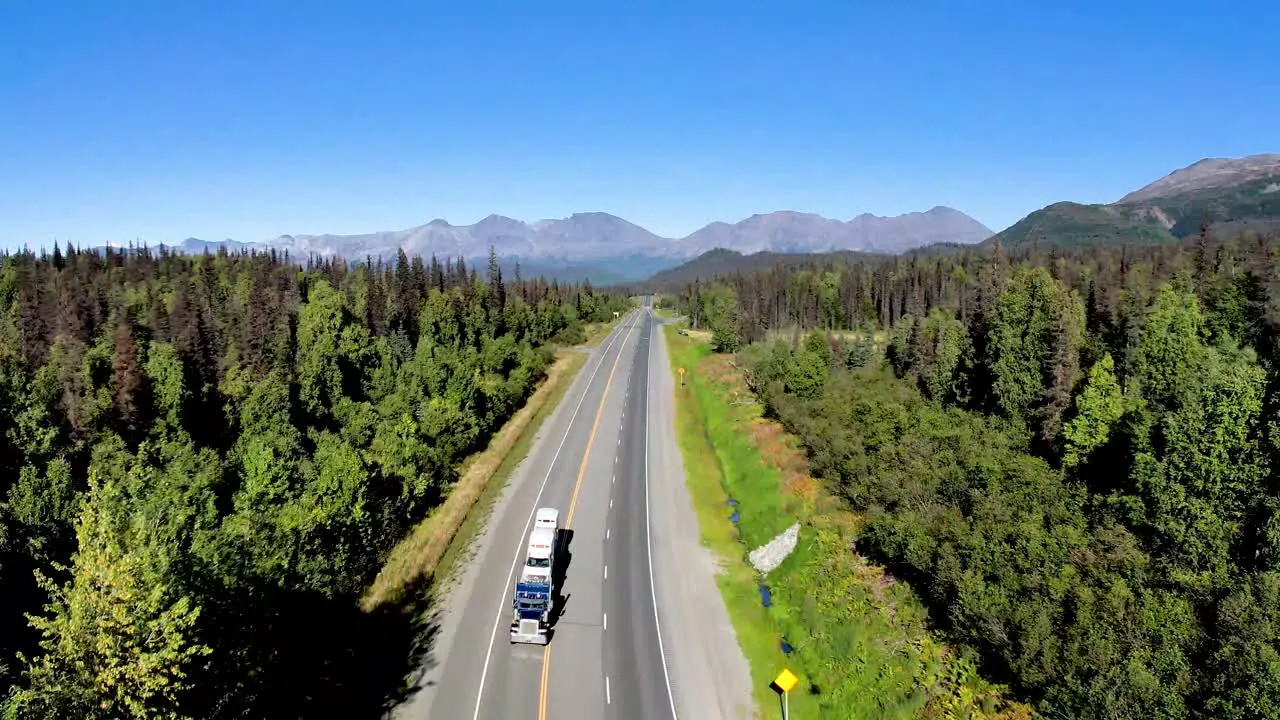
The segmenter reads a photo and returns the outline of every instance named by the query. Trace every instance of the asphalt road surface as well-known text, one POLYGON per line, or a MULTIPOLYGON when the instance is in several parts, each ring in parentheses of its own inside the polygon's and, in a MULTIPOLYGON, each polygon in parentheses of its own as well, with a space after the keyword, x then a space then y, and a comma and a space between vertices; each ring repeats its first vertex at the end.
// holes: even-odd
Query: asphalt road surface
POLYGON ((495 508, 488 525, 440 610, 440 633, 418 681, 423 688, 394 713, 405 720, 556 719, 574 720, 744 717, 750 694, 749 675, 713 579, 714 567, 697 541, 697 527, 684 485, 682 465, 672 430, 671 375, 657 321, 647 307, 630 312, 590 357, 570 391, 546 422, 495 508), (508 637, 515 571, 522 560, 535 509, 559 507, 566 546, 549 645, 511 644, 508 637))

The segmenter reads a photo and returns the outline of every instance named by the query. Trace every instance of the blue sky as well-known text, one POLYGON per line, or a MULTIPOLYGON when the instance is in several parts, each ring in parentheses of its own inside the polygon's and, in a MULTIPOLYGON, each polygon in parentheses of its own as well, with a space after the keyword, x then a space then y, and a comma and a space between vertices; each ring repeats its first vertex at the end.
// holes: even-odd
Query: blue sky
POLYGON ((283 233, 356 232, 405 228, 439 217, 466 224, 493 212, 530 220, 592 210, 613 212, 663 235, 681 236, 714 219, 735 221, 756 212, 793 208, 845 219, 866 211, 886 215, 951 204, 998 230, 1056 199, 1106 202, 1199 158, 1280 151, 1280 66, 1274 51, 1280 16, 1268 0, 1219 4, 1164 2, 785 3, 415 2, 183 1, 44 2, 13 0, 0 3, 0 248, 50 242, 170 242, 186 238, 264 240, 283 233))

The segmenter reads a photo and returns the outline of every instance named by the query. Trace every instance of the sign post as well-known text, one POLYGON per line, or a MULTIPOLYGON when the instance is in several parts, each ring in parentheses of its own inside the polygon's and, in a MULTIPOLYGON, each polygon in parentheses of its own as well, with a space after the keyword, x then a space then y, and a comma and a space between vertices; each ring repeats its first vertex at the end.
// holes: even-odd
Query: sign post
POLYGON ((678 373, 680 377, 680 386, 683 387, 684 385, 684 380, 685 370, 682 366, 678 368, 678 373))
POLYGON ((797 676, 787 669, 784 668, 775 679, 772 684, 773 688, 781 695, 783 710, 783 720, 789 720, 789 691, 795 687, 799 680, 797 676))

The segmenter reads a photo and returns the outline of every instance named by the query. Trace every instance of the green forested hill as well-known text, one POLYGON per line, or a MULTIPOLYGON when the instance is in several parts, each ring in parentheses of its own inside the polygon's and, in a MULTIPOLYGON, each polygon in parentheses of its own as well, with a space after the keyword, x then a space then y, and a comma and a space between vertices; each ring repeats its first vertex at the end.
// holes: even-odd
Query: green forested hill
POLYGON ((1251 235, 1219 242, 1210 234, 1191 244, 1028 248, 832 265, 788 273, 779 270, 687 287, 676 298, 681 311, 712 332, 713 345, 737 351, 759 398, 805 444, 814 472, 862 518, 855 547, 916 589, 943 638, 980 658, 982 671, 1050 718, 1280 718, 1280 302, 1280 267, 1274 242, 1251 235), (828 332, 791 333, 794 326, 828 332))
POLYGON ((1087 205, 1069 202, 1055 203, 1032 213, 987 241, 988 245, 997 241, 1009 248, 1033 243, 1063 247, 1088 245, 1168 243, 1199 234, 1203 224, 1209 231, 1228 237, 1246 229, 1264 233, 1280 230, 1280 172, 1240 182, 1155 195, 1144 194, 1137 199, 1108 204, 1087 205))
POLYGON ((702 254, 695 258, 676 267, 660 271, 648 279, 647 285, 660 288, 678 287, 699 280, 707 280, 734 273, 752 273, 775 267, 786 268, 795 268, 844 260, 852 261, 861 258, 871 258, 873 254, 850 251, 823 253, 784 253, 760 252, 747 255, 731 250, 720 248, 702 254))
POLYGON ((420 633, 411 614, 361 613, 354 603, 395 541, 449 492, 459 460, 480 446, 524 400, 549 363, 549 342, 581 340, 582 322, 609 318, 628 301, 576 286, 503 280, 495 259, 482 275, 460 263, 410 260, 352 268, 328 261, 302 268, 269 254, 68 253, 0 255, 0 588, 0 688, 9 718, 154 718, 373 717, 401 683, 420 633))
POLYGON ((1175 237, 1158 221, 1105 205, 1088 205, 1061 201, 1036 211, 996 235, 988 244, 997 240, 1004 245, 1014 247, 1031 244, 1066 246, 1117 244, 1121 243, 1144 244, 1176 241, 1175 237))
POLYGON ((1173 236, 1189 237, 1199 232, 1202 220, 1208 221, 1211 229, 1230 223, 1253 225, 1255 229, 1275 229, 1280 223, 1280 172, 1237 184, 1200 189, 1174 195, 1149 199, 1130 203, 1124 201, 1114 206, 1132 214, 1158 207, 1173 236))

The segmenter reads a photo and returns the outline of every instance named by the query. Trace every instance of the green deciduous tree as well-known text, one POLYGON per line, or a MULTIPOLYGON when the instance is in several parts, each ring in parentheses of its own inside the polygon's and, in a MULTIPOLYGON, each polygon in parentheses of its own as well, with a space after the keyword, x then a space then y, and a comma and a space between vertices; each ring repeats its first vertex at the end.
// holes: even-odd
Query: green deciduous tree
POLYGON ((1202 336, 1203 320, 1197 299, 1192 293, 1176 289, 1170 284, 1164 284, 1160 289, 1146 316, 1135 359, 1135 378, 1144 396, 1152 402, 1167 407, 1174 405, 1178 398, 1185 395, 1199 370, 1204 352, 1202 336))
POLYGON ((27 540, 29 552, 44 561, 55 560, 73 533, 76 514, 78 510, 77 488, 70 464, 64 456, 49 460, 42 473, 35 465, 24 465, 8 493, 8 518, 27 540))
POLYGON ((31 620, 44 636, 41 645, 43 652, 27 669, 29 685, 18 693, 13 703, 18 718, 134 718, 141 720, 184 717, 178 710, 180 696, 188 689, 187 678, 192 666, 211 651, 192 635, 200 611, 190 597, 177 592, 145 549, 131 548, 129 518, 116 478, 99 478, 91 490, 77 528, 79 546, 71 568, 72 580, 61 586, 44 577, 41 581, 52 597, 46 615, 31 620))
MULTIPOLYGON (((340 351, 340 346, 345 325, 343 299, 326 280, 319 280, 310 288, 307 300, 299 309, 297 336, 299 395, 303 408, 317 417, 326 416, 342 394, 343 380, 340 351)), ((407 259, 403 265, 397 265, 397 273, 402 274, 408 271, 407 259)))
POLYGON ((814 332, 806 338, 805 345, 793 355, 785 377, 785 386, 787 391, 804 398, 815 398, 821 393, 826 383, 831 367, 831 350, 824 337, 814 332))
POLYGON ((1208 683, 1209 690, 1204 709, 1206 715, 1227 720, 1241 720, 1257 718, 1280 719, 1280 592, 1280 573, 1266 572, 1251 577, 1234 590, 1218 605, 1213 628, 1214 642, 1210 661, 1213 672, 1208 683))
POLYGON ((182 363, 174 347, 170 344, 162 342, 152 342, 148 349, 146 371, 149 382, 153 388, 159 421, 163 421, 163 426, 170 429, 182 428, 183 419, 183 411, 187 403, 189 394, 185 381, 182 363))
POLYGON ((1050 443, 1056 435, 1078 376, 1079 353, 1084 337, 1084 309, 1077 294, 1063 289, 1043 267, 1019 270, 998 298, 988 332, 989 364, 993 381, 993 392, 998 409, 1009 417, 1027 422, 1046 443, 1050 443))
POLYGON ((1206 349, 1196 376, 1175 409, 1163 417, 1160 427, 1165 448, 1155 473, 1145 479, 1138 489, 1148 508, 1148 517, 1173 565, 1178 579, 1198 587, 1216 587, 1230 579, 1230 547, 1240 531, 1242 516, 1254 501, 1266 469, 1265 456, 1257 445, 1257 433, 1265 387, 1265 377, 1250 351, 1206 349))
POLYGON ((972 349, 966 329, 949 311, 935 308, 926 318, 922 327, 921 352, 917 360, 920 383, 927 396, 940 402, 964 405, 969 400, 968 385, 968 374, 972 358, 972 349))
POLYGON ((1114 373, 1114 364, 1110 354, 1104 354, 1102 358, 1090 368, 1084 387, 1075 400, 1075 415, 1064 427, 1064 444, 1063 465, 1068 468, 1073 467, 1086 460, 1091 453, 1108 439, 1113 425, 1124 415, 1126 402, 1114 373))
POLYGON ((738 326, 738 318, 737 297, 735 291, 727 285, 715 285, 705 289, 701 296, 703 321, 712 334, 712 345, 717 352, 736 352, 742 344, 738 326))

